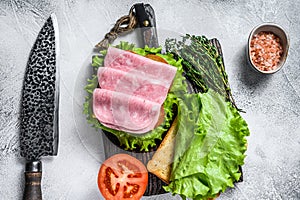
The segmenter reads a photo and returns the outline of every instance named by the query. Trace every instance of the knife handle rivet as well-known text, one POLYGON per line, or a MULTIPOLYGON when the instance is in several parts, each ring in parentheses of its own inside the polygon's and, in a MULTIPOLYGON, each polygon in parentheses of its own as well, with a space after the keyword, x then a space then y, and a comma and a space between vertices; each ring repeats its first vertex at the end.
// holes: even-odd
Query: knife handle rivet
POLYGON ((148 27, 150 23, 148 22, 150 21, 147 20, 143 21, 143 25, 146 27, 148 27))

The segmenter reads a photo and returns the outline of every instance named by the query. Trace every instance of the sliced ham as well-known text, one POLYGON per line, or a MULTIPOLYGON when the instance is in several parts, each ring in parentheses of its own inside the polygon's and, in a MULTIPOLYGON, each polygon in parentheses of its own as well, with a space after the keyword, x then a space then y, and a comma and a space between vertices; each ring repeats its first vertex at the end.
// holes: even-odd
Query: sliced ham
POLYGON ((139 76, 146 76, 150 78, 160 80, 164 82, 170 86, 173 80, 176 73, 177 69, 171 65, 149 59, 143 56, 119 49, 112 47, 108 48, 107 56, 104 61, 104 66, 109 67, 127 72, 135 74, 139 74, 139 76))
POLYGON ((100 67, 98 70, 98 79, 100 88, 111 90, 118 92, 122 92, 131 95, 161 104, 163 103, 166 98, 169 89, 164 82, 158 79, 152 79, 146 76, 140 76, 132 73, 126 72, 112 68, 106 67, 100 67))
POLYGON ((155 126, 159 117, 161 105, 157 103, 123 93, 113 91, 104 89, 95 89, 93 95, 93 103, 94 101, 93 111, 97 119, 109 128, 113 128, 119 130, 138 131, 147 132, 153 129, 155 126))
POLYGON ((98 73, 98 79, 100 88, 95 89, 93 96, 93 110, 96 117, 102 124, 110 128, 137 134, 145 133, 154 129, 158 121, 162 105, 166 98, 169 89, 175 76, 177 68, 164 63, 157 62, 130 52, 110 47, 104 61, 104 67, 99 68, 98 73))

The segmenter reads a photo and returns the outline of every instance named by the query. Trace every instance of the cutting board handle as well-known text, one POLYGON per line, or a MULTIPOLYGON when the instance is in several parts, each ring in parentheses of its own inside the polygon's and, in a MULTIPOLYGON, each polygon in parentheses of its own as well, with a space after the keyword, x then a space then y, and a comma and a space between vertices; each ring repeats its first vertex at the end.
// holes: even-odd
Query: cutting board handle
POLYGON ((25 177, 25 187, 24 191, 23 200, 42 200, 41 182, 42 176, 42 163, 39 161, 31 161, 26 163, 25 172, 24 171, 25 177))

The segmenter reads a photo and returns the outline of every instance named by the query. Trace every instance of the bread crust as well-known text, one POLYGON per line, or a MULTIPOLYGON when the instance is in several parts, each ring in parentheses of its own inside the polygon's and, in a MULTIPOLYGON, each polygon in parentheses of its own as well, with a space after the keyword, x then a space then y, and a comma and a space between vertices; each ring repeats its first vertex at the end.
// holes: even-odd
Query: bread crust
POLYGON ((148 161, 147 166, 148 171, 155 175, 163 181, 168 184, 170 183, 171 166, 172 166, 174 154, 175 141, 175 137, 178 129, 178 122, 177 117, 176 117, 173 122, 166 135, 158 148, 154 154, 151 160, 148 161))

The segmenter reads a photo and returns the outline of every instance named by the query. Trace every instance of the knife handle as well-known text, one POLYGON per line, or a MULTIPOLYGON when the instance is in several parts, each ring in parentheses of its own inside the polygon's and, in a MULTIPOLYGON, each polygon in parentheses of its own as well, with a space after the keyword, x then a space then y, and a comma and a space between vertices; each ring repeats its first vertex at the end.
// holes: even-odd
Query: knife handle
POLYGON ((25 187, 24 191, 23 200, 42 200, 41 182, 42 176, 42 163, 39 161, 31 161, 27 163, 26 162, 25 173, 24 171, 25 177, 25 187))

